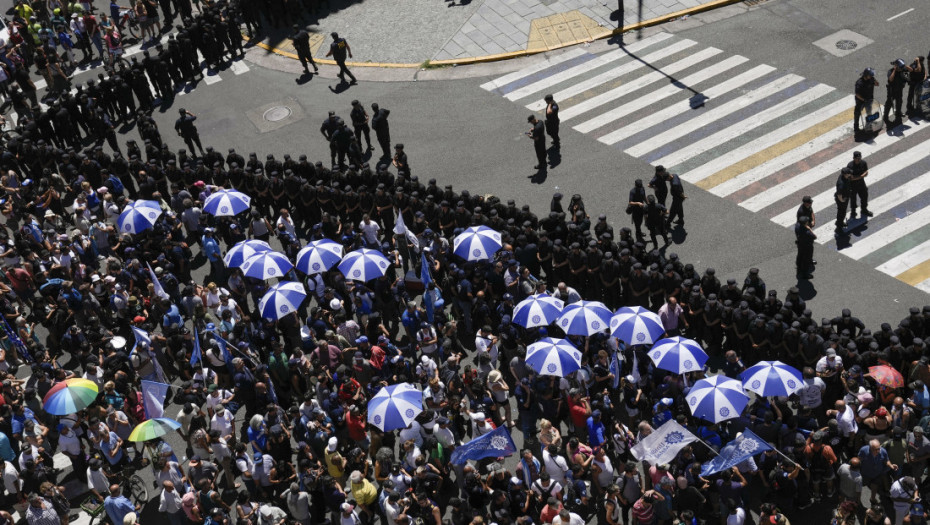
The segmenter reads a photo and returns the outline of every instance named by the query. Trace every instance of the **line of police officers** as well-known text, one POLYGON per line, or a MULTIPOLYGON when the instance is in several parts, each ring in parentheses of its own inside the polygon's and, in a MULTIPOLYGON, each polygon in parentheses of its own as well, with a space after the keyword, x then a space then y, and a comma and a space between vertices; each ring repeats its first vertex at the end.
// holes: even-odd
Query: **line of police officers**
MULTIPOLYGON (((909 116, 921 112, 919 95, 922 86, 928 75, 924 57, 918 55, 908 66, 902 58, 897 59, 891 63, 892 67, 887 71, 886 96, 883 119, 888 126, 896 126, 900 124, 903 117, 902 108, 904 97, 904 88, 908 87, 906 102, 906 111, 909 116), (893 109, 895 120, 889 120, 893 109)), ((869 67, 864 70, 855 84, 854 132, 858 135, 862 132, 861 128, 860 119, 863 109, 874 99, 874 90, 879 84, 875 77, 876 73, 873 68, 869 67)))

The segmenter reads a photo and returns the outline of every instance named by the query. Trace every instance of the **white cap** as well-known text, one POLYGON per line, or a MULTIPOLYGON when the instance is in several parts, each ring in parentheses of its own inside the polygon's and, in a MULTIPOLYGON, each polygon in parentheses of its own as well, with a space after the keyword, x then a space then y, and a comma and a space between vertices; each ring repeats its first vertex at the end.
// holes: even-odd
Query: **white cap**
POLYGON ((336 450, 338 446, 338 439, 335 437, 331 437, 328 441, 327 450, 331 452, 337 451, 336 450))

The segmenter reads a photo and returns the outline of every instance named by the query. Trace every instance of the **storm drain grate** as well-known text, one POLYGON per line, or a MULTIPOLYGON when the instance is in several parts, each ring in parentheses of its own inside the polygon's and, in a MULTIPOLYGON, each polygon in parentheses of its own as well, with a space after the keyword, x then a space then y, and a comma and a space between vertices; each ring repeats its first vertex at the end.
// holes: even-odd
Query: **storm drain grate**
POLYGON ((838 49, 846 51, 854 50, 858 47, 858 43, 852 40, 848 39, 841 39, 836 42, 835 45, 838 49))
POLYGON ((263 119, 270 122, 278 122, 290 116, 292 112, 290 108, 286 106, 276 106, 269 109, 263 113, 263 119))

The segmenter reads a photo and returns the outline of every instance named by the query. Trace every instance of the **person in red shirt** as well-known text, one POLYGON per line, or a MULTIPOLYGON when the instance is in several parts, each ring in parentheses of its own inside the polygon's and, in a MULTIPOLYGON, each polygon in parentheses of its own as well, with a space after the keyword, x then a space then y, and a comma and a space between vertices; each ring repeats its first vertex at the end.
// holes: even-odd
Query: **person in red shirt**
POLYGON ((592 413, 589 398, 584 396, 580 389, 572 389, 569 393, 567 402, 571 419, 574 426, 575 435, 582 439, 587 440, 587 431, 586 420, 592 413))
POLYGON ((351 409, 345 413, 345 420, 350 439, 357 443, 363 450, 367 449, 369 444, 367 430, 366 417, 361 412, 358 406, 353 405, 351 409))

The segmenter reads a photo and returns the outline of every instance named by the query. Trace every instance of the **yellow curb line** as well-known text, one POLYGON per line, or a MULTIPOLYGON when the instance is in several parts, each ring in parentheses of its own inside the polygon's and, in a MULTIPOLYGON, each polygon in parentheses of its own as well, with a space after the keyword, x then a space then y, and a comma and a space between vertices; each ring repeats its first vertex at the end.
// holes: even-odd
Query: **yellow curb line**
MULTIPOLYGON (((428 61, 429 66, 467 65, 492 62, 533 55, 614 36, 627 32, 668 22, 678 18, 722 7, 742 1, 743 0, 715 0, 704 4, 671 13, 649 20, 639 22, 611 30, 606 29, 592 39, 581 39, 551 47, 516 51, 468 58, 428 61)), ((404 68, 419 68, 423 63, 386 63, 364 62, 347 62, 346 66, 357 67, 404 68)), ((298 55, 275 48, 261 42, 256 42, 257 46, 279 55, 296 60, 298 55)), ((327 59, 315 59, 316 63, 331 65, 336 65, 335 61, 327 59)), ((242 35, 243 40, 249 41, 248 36, 242 35)))

